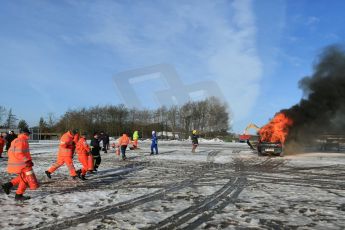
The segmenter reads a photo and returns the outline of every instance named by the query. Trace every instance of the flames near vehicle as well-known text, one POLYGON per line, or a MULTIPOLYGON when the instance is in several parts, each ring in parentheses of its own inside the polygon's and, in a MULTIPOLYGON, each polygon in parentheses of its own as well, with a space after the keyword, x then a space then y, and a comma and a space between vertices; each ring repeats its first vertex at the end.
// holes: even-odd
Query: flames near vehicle
POLYGON ((259 130, 259 142, 257 146, 258 155, 271 154, 283 156, 283 146, 286 140, 287 134, 288 136, 289 129, 293 124, 293 120, 285 114, 281 112, 277 113, 273 119, 259 130))

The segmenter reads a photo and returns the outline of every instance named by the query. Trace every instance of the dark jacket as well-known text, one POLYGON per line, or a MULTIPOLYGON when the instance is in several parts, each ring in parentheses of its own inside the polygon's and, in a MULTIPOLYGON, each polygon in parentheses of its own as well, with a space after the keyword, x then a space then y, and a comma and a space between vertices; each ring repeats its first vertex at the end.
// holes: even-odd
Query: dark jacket
POLYGON ((104 134, 103 138, 102 139, 103 143, 108 144, 110 140, 109 137, 109 135, 108 134, 104 134))
POLYGON ((191 137, 192 141, 192 145, 193 144, 197 145, 198 144, 198 140, 199 136, 194 134, 192 134, 192 139, 191 137))
POLYGON ((6 139, 5 137, 6 141, 6 149, 8 150, 10 147, 12 141, 17 138, 17 135, 15 134, 11 135, 13 134, 7 134, 6 139))
POLYGON ((92 155, 100 155, 100 140, 93 137, 91 140, 90 147, 91 147, 91 151, 92 155))

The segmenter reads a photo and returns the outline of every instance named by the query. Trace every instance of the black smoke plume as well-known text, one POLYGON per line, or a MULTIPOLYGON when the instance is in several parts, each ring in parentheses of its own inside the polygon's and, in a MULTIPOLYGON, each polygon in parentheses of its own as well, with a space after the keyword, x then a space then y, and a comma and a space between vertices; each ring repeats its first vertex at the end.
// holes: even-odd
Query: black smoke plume
POLYGON ((331 46, 326 48, 325 48, 319 57, 314 67, 314 72, 311 76, 305 77, 299 82, 299 87, 303 90, 304 96, 299 103, 290 108, 281 111, 289 117, 293 119, 294 123, 289 132, 287 139, 287 143, 306 143, 324 134, 345 134, 345 52, 342 46, 331 46))

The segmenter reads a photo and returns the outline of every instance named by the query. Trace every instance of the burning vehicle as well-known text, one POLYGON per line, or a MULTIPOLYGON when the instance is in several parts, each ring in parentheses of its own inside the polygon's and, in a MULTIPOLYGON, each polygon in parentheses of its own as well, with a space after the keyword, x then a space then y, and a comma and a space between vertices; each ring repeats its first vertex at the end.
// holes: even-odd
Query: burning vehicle
POLYGON ((277 113, 273 119, 259 130, 259 141, 257 146, 258 156, 266 154, 284 156, 283 148, 289 129, 293 123, 292 119, 285 115, 285 114, 281 112, 277 113))
POLYGON ((281 142, 260 142, 262 141, 258 142, 257 148, 258 154, 259 156, 268 154, 269 155, 276 155, 283 156, 283 146, 281 142))

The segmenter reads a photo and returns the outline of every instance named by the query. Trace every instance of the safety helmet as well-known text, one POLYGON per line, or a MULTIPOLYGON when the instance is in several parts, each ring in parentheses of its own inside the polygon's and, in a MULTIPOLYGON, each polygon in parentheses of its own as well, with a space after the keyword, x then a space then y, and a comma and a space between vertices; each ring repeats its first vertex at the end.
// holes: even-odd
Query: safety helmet
POLYGON ((195 130, 193 130, 192 133, 195 134, 198 132, 195 130))

